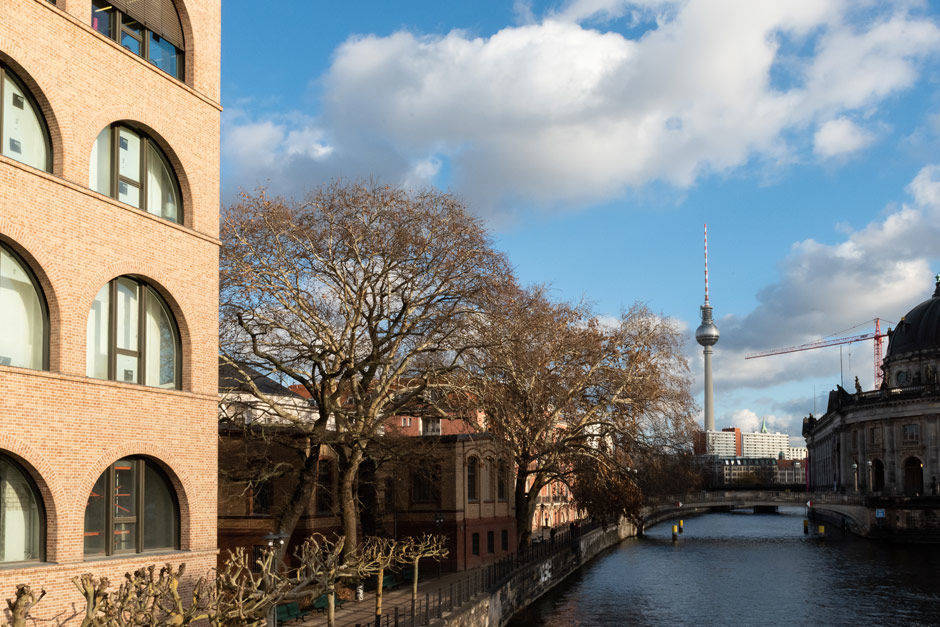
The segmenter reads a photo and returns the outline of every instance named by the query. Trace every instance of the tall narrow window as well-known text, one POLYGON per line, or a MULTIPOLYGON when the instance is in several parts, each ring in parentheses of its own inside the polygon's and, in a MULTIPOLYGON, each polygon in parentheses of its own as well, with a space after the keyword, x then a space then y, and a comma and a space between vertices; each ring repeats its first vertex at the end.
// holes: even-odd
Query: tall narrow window
POLYGON ((107 555, 158 550, 171 550, 179 547, 179 513, 175 493, 168 479, 155 463, 145 459, 132 457, 119 460, 113 464, 99 477, 88 498, 85 513, 84 550, 86 556, 107 555))
POLYGON ((506 462, 502 460, 498 461, 497 480, 497 497, 499 501, 507 501, 507 480, 508 474, 506 462))
POLYGON ((333 461, 322 458, 319 463, 318 472, 318 479, 316 489, 316 509, 318 514, 331 514, 333 510, 333 461))
POLYGON ((46 304, 38 283, 26 264, 11 250, 0 243, 0 365, 8 365, 36 369, 45 369, 47 365, 47 340, 48 318, 46 304))
POLYGON ((479 498, 478 488, 479 478, 479 462, 477 457, 470 457, 467 464, 467 497, 468 501, 477 501, 479 498))
POLYGON ((51 145, 48 130, 38 105, 21 82, 4 66, 0 63, 0 142, 0 151, 3 155, 42 170, 51 171, 51 145))
POLYGON ((0 563, 42 560, 44 516, 40 495, 29 475, 13 460, 0 453, 0 563))
POLYGON ((90 310, 87 327, 86 375, 93 378, 108 379, 170 389, 180 389, 179 335, 175 320, 166 304, 153 288, 131 277, 120 277, 111 281, 99 291, 90 310))
POLYGON ((172 0, 92 0, 91 25, 99 33, 118 42, 122 46, 135 54, 144 58, 163 71, 178 79, 183 80, 183 42, 181 22, 172 0))
POLYGON ((177 223, 181 222, 180 197, 178 182, 173 170, 164 154, 152 139, 127 126, 116 124, 103 129, 92 146, 89 176, 89 186, 94 190, 152 214, 177 223))

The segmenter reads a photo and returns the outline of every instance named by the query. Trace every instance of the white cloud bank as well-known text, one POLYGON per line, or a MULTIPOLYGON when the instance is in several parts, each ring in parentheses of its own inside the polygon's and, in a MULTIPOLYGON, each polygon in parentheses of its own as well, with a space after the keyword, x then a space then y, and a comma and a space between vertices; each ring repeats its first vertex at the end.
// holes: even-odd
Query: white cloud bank
POLYGON ((336 50, 331 68, 323 78, 323 110, 312 128, 309 120, 234 119, 226 124, 226 155, 239 171, 267 177, 288 187, 338 173, 410 181, 433 178, 440 171, 421 164, 446 163, 455 188, 476 202, 495 206, 515 198, 548 205, 587 202, 615 198, 627 189, 658 181, 684 188, 707 173, 723 173, 751 162, 788 163, 813 145, 822 157, 863 147, 867 136, 846 118, 847 114, 873 115, 883 100, 917 81, 925 59, 940 47, 940 31, 932 21, 899 5, 882 10, 834 0, 746 1, 691 0, 681 3, 578 0, 535 23, 507 27, 486 38, 455 30, 443 36, 398 32, 385 36, 353 36, 336 50), (597 25, 597 20, 626 16, 645 19, 652 27, 635 40, 597 25), (292 138, 307 146, 322 146, 311 151, 286 149, 292 138), (312 134, 305 142, 295 134, 312 134))

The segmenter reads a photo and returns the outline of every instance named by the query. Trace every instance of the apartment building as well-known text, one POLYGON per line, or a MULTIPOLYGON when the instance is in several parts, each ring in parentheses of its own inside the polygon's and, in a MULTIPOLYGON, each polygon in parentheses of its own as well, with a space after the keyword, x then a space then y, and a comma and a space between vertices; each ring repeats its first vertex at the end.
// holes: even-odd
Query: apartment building
POLYGON ((220 0, 2 0, 0 8, 0 390, 0 594, 9 598, 20 582, 48 592, 31 614, 38 620, 72 622, 85 603, 69 579, 86 571, 118 582, 125 572, 147 564, 186 563, 189 573, 202 574, 216 564, 219 151, 220 135, 220 0))

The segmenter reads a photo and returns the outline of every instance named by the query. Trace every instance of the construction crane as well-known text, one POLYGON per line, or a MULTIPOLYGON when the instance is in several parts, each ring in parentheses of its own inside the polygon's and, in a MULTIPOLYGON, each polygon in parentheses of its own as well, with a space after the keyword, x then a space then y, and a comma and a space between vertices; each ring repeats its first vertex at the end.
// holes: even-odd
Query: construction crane
MULTIPOLYGON (((874 388, 877 389, 881 386, 883 374, 882 368, 883 354, 882 338, 886 337, 888 333, 881 333, 881 318, 874 318, 874 331, 857 335, 824 338, 804 344, 765 351, 746 355, 744 359, 751 359, 816 349, 868 340, 874 340, 874 388)), ((856 325, 852 328, 862 325, 856 325)))

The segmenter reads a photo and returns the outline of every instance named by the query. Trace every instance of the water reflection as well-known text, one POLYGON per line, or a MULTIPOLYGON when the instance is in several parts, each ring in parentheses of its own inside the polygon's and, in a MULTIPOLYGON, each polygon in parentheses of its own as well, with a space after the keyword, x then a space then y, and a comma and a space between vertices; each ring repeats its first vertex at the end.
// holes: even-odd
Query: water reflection
POLYGON ((802 535, 803 508, 791 508, 776 515, 714 514, 688 519, 678 545, 671 543, 671 522, 648 529, 647 538, 628 540, 596 559, 511 623, 515 625, 604 625, 702 623, 765 624, 878 622, 927 624, 940 622, 940 547, 891 545, 848 537, 817 539, 802 535))

